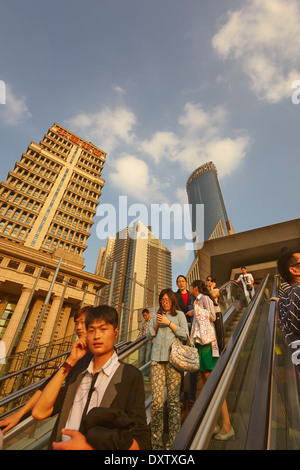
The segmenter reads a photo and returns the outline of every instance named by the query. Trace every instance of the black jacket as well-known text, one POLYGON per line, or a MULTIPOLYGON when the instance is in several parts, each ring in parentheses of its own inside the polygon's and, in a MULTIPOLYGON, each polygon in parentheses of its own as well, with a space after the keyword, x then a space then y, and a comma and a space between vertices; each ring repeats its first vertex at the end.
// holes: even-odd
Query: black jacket
MULTIPOLYGON (((185 304, 182 298, 182 296, 180 291, 178 288, 178 290, 175 294, 181 311, 186 314, 189 309, 185 304)), ((195 298, 188 290, 188 307, 190 304, 192 307, 195 300, 195 298)), ((191 317, 187 316, 186 315, 187 322, 190 323, 191 321, 191 317)))
MULTIPOLYGON (((105 408, 109 408, 113 410, 122 410, 134 424, 131 430, 132 436, 137 442, 141 450, 148 450, 151 448, 149 431, 146 420, 144 383, 142 374, 136 367, 121 362, 121 364, 116 371, 111 380, 104 394, 99 410, 105 408)), ((61 429, 65 427, 76 393, 86 367, 74 375, 67 386, 60 391, 54 406, 53 414, 59 413, 59 415, 50 439, 50 449, 53 441, 61 441, 61 429)), ((89 435, 86 435, 87 441, 95 448, 99 450, 103 450, 103 437, 101 437, 102 443, 99 440, 99 446, 95 447, 96 436, 100 429, 96 429, 103 426, 100 421, 95 427, 94 434, 93 429, 89 429, 89 435), (89 436, 91 437, 89 442, 89 436)), ((112 442, 112 450, 123 450, 114 448, 112 442)))

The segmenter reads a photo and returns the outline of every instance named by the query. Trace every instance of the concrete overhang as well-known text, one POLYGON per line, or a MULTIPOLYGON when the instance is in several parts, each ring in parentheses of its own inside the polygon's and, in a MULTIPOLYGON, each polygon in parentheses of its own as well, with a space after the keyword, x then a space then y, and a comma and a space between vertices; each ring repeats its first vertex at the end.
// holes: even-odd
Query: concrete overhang
POLYGON ((276 273, 276 264, 280 251, 283 247, 292 248, 300 247, 300 219, 293 220, 234 234, 216 239, 205 241, 202 249, 196 252, 196 257, 198 258, 201 278, 205 279, 207 275, 212 274, 217 280, 217 284, 220 285, 230 279, 233 279, 240 270, 240 266, 246 266, 249 272, 253 274, 256 279, 261 279, 267 272, 276 273))

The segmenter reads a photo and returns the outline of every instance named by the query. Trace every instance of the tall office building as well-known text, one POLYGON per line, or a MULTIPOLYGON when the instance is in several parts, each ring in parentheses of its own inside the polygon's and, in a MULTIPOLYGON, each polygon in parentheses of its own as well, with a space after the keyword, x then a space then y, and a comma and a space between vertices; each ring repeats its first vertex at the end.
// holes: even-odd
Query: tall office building
MULTIPOLYGON (((111 276, 115 265, 115 274, 114 281, 112 286, 107 286, 102 292, 106 292, 106 300, 109 296, 110 288, 112 288, 112 303, 121 314, 121 334, 123 335, 127 332, 137 328, 138 320, 137 314, 139 310, 145 307, 152 308, 154 301, 154 294, 156 294, 156 303, 159 292, 166 287, 172 288, 172 276, 171 253, 160 240, 154 236, 149 227, 145 226, 142 222, 136 221, 133 227, 128 227, 117 233, 114 241, 109 242, 106 249, 110 251, 113 243, 113 252, 109 262, 109 278, 111 276)), ((100 270, 101 261, 109 256, 100 251, 98 266, 100 270)), ((102 271, 98 270, 97 274, 102 271)))
MULTIPOLYGON (((95 270, 95 274, 111 280, 112 276, 113 268, 113 260, 115 244, 116 237, 108 237, 105 248, 101 247, 99 252, 96 266, 95 270)), ((109 285, 102 288, 99 294, 99 304, 107 304, 109 299, 110 285, 109 285)))
POLYGON ((217 170, 213 162, 209 162, 196 169, 190 176, 187 182, 187 191, 189 203, 192 207, 193 211, 192 216, 192 227, 193 231, 196 231, 197 226, 195 218, 196 216, 196 204, 204 204, 204 240, 199 236, 199 242, 207 240, 211 238, 216 238, 234 233, 233 232, 231 224, 228 218, 220 186, 218 179, 217 170))
POLYGON ((32 346, 35 337, 42 343, 74 330, 74 323, 70 320, 82 303, 94 303, 95 293, 110 281, 84 271, 84 253, 101 191, 104 184, 101 174, 106 156, 105 152, 61 126, 54 123, 39 144, 31 142, 26 151, 8 174, 7 180, 0 185, 0 337, 5 342, 8 352, 17 346, 17 350, 32 346), (46 298, 51 288, 51 298, 46 298), (43 312, 42 323, 39 316, 43 312), (16 343, 16 331, 19 335, 16 343))
MULTIPOLYGON (((208 162, 195 170, 190 176, 186 185, 189 203, 192 207, 192 230, 198 235, 198 241, 203 242, 207 240, 223 237, 234 233, 231 223, 228 218, 218 178, 216 167, 213 162, 208 162), (197 204, 204 204, 204 222, 204 227, 201 227, 201 232, 197 233, 197 223, 196 217, 197 213, 196 208, 197 204)), ((201 275, 198 258, 195 257, 187 274, 188 286, 193 280, 200 279, 201 275)))
MULTIPOLYGON (((105 181, 100 177, 106 155, 101 150, 58 125, 54 124, 38 145, 32 141, 26 152, 8 175, 7 181, 2 183, 0 187, 0 212, 2 216, 0 223, 0 237, 5 237, 25 246, 46 252, 61 250, 65 253, 81 256, 86 248, 86 241, 90 235, 89 230, 93 223, 92 219, 96 212, 96 207, 105 181)), ((80 262, 78 256, 76 261, 80 262)))

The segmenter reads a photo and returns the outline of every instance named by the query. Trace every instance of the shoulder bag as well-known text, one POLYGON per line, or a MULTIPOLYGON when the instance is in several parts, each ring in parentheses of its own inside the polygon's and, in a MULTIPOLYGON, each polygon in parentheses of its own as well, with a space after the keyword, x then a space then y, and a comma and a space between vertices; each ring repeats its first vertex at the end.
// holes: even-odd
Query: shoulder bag
POLYGON ((198 350, 191 341, 189 336, 186 345, 182 344, 180 340, 177 337, 171 346, 169 359, 170 363, 177 369, 181 371, 194 372, 198 371, 200 366, 199 361, 199 355, 198 350))

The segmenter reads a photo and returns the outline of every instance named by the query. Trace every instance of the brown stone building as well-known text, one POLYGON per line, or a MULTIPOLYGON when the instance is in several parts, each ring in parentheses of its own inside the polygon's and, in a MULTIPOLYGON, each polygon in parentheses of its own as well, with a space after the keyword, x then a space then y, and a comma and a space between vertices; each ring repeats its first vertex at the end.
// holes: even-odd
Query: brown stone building
POLYGON ((83 254, 85 250, 104 181, 100 176, 107 155, 100 149, 59 125, 54 123, 39 144, 31 142, 26 151, 8 174, 6 181, 0 184, 0 337, 5 343, 7 355, 72 334, 74 330, 73 316, 80 306, 97 303, 99 290, 109 282, 107 279, 84 271, 84 261, 83 254))

